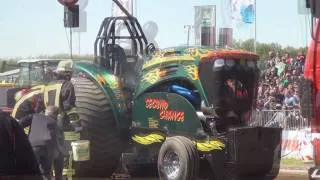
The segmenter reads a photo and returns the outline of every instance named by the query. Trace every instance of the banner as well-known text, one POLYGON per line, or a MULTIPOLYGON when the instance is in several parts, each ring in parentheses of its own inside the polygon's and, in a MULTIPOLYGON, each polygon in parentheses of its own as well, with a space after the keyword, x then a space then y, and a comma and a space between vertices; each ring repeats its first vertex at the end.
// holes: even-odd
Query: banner
POLYGON ((215 29, 216 23, 216 6, 214 5, 209 5, 205 6, 195 6, 195 11, 194 24, 195 42, 196 45, 200 45, 201 43, 201 27, 214 27, 215 29))
POLYGON ((255 20, 255 0, 231 0, 231 16, 233 23, 241 23, 252 24, 255 20))
POLYGON ((311 129, 305 129, 303 130, 295 130, 297 131, 291 130, 284 130, 282 136, 282 158, 287 158, 301 160, 306 162, 314 160, 313 159, 313 147, 312 142, 313 140, 311 134, 311 129))
MULTIPOLYGON (((132 14, 133 10, 133 3, 132 1, 134 0, 118 0, 127 11, 131 14, 132 14)), ((116 17, 121 16, 126 16, 121 10, 115 3, 112 3, 112 16, 116 17)))

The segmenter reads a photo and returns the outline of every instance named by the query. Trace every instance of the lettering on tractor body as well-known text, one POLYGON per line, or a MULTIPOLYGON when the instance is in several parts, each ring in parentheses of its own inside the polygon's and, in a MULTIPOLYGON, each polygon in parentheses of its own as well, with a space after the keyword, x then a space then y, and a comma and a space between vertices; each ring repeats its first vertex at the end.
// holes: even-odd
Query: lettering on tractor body
POLYGON ((155 119, 151 118, 148 118, 149 129, 150 128, 159 128, 159 121, 155 119))
POLYGON ((151 109, 160 110, 159 114, 160 118, 160 120, 173 121, 179 122, 183 122, 185 117, 184 112, 180 111, 172 110, 168 110, 169 106, 169 104, 166 100, 153 98, 146 98, 145 101, 145 106, 147 109, 151 109))
POLYGON ((168 105, 169 106, 167 101, 159 99, 146 98, 145 100, 146 106, 147 109, 151 109, 164 110, 168 109, 168 105))
POLYGON ((165 120, 172 121, 183 122, 184 120, 184 112, 177 111, 171 110, 162 110, 160 113, 160 119, 165 120))

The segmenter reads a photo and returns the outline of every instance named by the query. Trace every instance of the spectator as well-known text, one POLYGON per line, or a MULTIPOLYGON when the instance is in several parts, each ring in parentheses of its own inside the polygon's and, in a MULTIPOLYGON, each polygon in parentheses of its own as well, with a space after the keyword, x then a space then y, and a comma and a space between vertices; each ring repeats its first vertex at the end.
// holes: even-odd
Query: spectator
POLYGON ((32 118, 27 120, 23 123, 21 123, 22 126, 26 126, 31 125, 31 131, 29 135, 29 140, 36 156, 39 166, 39 167, 44 179, 51 179, 52 165, 54 164, 55 169, 55 173, 56 179, 62 179, 63 159, 62 155, 62 161, 60 157, 60 152, 66 155, 65 148, 61 147, 63 143, 64 139, 62 138, 63 134, 62 129, 58 127, 57 118, 59 111, 57 107, 52 106, 48 106, 46 110, 45 114, 40 113, 38 114, 34 114, 32 118), (57 169, 60 173, 57 177, 57 169), (59 161, 53 161, 57 159, 59 161))
POLYGON ((281 61, 280 54, 279 52, 276 52, 275 62, 278 63, 281 61))
POLYGON ((261 76, 260 84, 258 90, 257 107, 261 109, 286 109, 295 107, 295 108, 299 107, 299 103, 298 90, 297 85, 303 76, 303 68, 305 57, 303 53, 299 53, 297 57, 293 58, 287 53, 281 56, 279 52, 275 53, 272 51, 270 51, 268 60, 265 67, 264 72, 261 76))

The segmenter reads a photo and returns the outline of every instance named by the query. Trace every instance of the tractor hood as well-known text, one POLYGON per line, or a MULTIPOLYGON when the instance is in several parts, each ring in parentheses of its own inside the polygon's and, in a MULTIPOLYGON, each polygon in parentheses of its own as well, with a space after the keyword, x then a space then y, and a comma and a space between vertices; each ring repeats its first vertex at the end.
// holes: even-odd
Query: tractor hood
POLYGON ((218 114, 223 114, 228 111, 232 110, 239 114, 247 111, 251 109, 255 98, 258 79, 259 71, 255 61, 259 60, 257 55, 245 51, 233 50, 218 50, 211 53, 206 57, 202 58, 199 67, 199 77, 207 98, 209 105, 215 109, 218 114))

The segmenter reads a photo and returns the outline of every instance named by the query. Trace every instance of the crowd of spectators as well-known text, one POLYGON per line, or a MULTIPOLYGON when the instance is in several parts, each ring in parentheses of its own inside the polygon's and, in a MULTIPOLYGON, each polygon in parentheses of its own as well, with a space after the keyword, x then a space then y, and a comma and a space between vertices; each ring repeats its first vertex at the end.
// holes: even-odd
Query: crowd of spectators
POLYGON ((303 77, 303 73, 305 60, 305 56, 303 53, 299 53, 297 57, 292 57, 288 54, 280 55, 279 53, 269 52, 269 57, 267 61, 263 61, 265 67, 261 69, 261 73, 260 80, 258 88, 257 101, 257 108, 260 110, 292 110, 301 108, 299 104, 298 90, 298 86, 299 82, 303 77))

